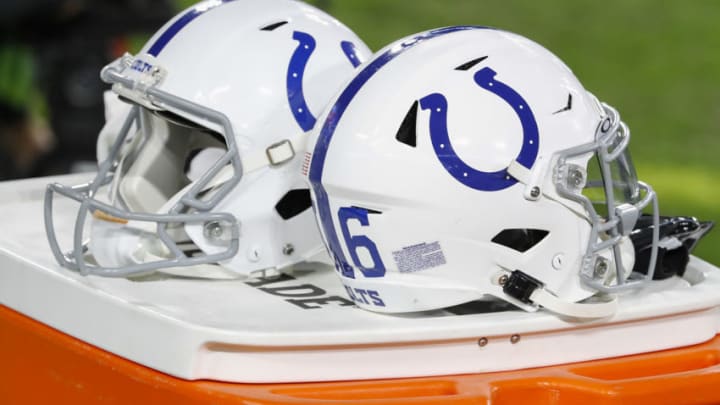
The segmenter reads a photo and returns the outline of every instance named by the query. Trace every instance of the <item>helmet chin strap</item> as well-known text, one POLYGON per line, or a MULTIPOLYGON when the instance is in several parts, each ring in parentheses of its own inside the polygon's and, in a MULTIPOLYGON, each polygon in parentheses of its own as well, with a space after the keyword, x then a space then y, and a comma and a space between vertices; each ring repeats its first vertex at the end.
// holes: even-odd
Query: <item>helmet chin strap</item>
MULTIPOLYGON (((109 267, 164 261, 172 259, 170 252, 157 238, 148 223, 136 221, 126 224, 111 223, 106 219, 95 217, 93 221, 93 234, 91 240, 91 252, 98 264, 109 267), (111 240, 113 244, 107 245, 94 242, 96 240, 111 240), (106 237, 112 235, 111 239, 106 237)), ((246 277, 241 274, 234 272, 216 264, 197 264, 192 266, 182 266, 159 269, 154 272, 184 277, 208 279, 238 279, 246 277)))
MULTIPOLYGON (((112 267, 171 260, 172 256, 168 248, 162 244, 156 234, 156 224, 151 222, 119 220, 96 209, 92 221, 93 225, 90 241, 90 251, 98 264, 108 267, 112 267), (101 241, 111 241, 111 244, 105 244, 101 241)), ((184 277, 211 279, 237 279, 243 276, 215 264, 197 264, 189 267, 183 266, 159 269, 154 272, 184 277)), ((192 185, 191 183, 178 192, 160 208, 157 212, 166 212, 179 201, 192 185)))
POLYGON ((594 302, 576 303, 564 301, 554 295, 543 288, 539 288, 531 293, 530 300, 555 313, 569 317, 585 319, 592 319, 605 318, 614 315, 618 307, 618 299, 614 295, 610 301, 602 302, 594 302))
MULTIPOLYGON (((307 139, 307 134, 303 132, 296 132, 285 139, 281 141, 268 146, 263 150, 259 150, 252 153, 244 154, 241 160, 243 169, 243 173, 249 173, 264 167, 271 166, 278 166, 293 159, 297 152, 304 150, 307 139)), ((234 175, 234 171, 232 165, 226 165, 217 174, 201 191, 205 191, 223 184, 231 179, 234 175)))
POLYGON ((596 319, 609 317, 615 314, 618 307, 616 295, 610 296, 610 301, 580 302, 574 302, 561 299, 546 289, 543 283, 531 276, 519 270, 503 274, 502 292, 519 305, 530 308, 540 306, 559 315, 581 319, 596 319))

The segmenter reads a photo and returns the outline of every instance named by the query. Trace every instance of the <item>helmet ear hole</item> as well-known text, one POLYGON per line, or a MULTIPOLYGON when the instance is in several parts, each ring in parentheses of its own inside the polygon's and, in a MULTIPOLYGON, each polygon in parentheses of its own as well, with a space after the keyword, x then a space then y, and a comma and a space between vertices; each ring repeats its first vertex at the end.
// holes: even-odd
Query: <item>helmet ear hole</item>
POLYGON ((309 189, 294 189, 289 191, 279 200, 275 206, 275 210, 282 219, 287 220, 293 218, 311 207, 311 198, 309 189))
POLYGON ((519 252, 523 253, 535 246, 545 238, 549 233, 549 231, 536 229, 505 229, 493 237, 492 242, 515 250, 519 252))

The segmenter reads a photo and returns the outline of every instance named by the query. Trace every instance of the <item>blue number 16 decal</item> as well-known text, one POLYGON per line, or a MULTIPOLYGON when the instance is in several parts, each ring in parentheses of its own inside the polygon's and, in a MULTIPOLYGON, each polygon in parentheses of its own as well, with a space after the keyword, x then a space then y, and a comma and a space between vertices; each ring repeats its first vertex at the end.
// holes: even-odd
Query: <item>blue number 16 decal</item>
POLYGON ((364 209, 355 207, 341 207, 338 212, 338 217, 344 239, 354 265, 362 272, 365 277, 380 277, 384 276, 386 269, 383 263, 376 245, 371 239, 364 235, 350 235, 348 227, 348 223, 351 219, 355 219, 363 226, 369 226, 368 211, 364 209), (369 254, 372 260, 372 267, 365 267, 360 261, 358 254, 358 248, 365 248, 369 254))

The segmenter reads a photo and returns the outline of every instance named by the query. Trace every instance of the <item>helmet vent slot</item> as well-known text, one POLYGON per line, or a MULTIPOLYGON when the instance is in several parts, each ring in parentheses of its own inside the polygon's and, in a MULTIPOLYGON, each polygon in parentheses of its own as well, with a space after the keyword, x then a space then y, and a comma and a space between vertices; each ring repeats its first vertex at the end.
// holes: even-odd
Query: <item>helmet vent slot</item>
POLYGON ((415 101, 410 108, 404 119, 400 126, 396 135, 396 140, 402 143, 412 147, 416 147, 416 127, 418 103, 419 102, 415 101))
POLYGON ((311 207, 311 198, 309 189, 294 189, 289 191, 279 200, 275 206, 275 209, 282 219, 287 220, 292 218, 303 212, 311 207))
POLYGON ((546 230, 532 229, 505 229, 492 238, 492 242, 515 250, 522 253, 527 251, 540 242, 550 233, 546 230))
POLYGON ((456 67, 455 70, 462 71, 466 71, 470 69, 487 58, 489 56, 483 56, 478 58, 471 60, 456 67))
POLYGON ((288 23, 288 21, 277 21, 279 22, 272 23, 263 27, 260 28, 260 30, 267 31, 272 31, 279 27, 288 23))
POLYGON ((573 94, 569 93, 566 105, 562 108, 554 112, 553 113, 553 114, 557 114, 563 112, 568 111, 572 109, 572 95, 573 94))

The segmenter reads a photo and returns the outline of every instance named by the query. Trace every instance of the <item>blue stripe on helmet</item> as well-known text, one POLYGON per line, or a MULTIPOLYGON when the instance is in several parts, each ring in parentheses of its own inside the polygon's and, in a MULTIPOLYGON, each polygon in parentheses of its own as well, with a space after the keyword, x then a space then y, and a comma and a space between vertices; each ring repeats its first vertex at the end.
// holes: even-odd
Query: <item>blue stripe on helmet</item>
POLYGON ((234 0, 217 0, 214 2, 202 3, 195 6, 189 10, 179 18, 172 23, 160 36, 153 44, 148 51, 148 54, 158 57, 158 55, 176 34, 192 21, 200 15, 223 4, 234 0))

